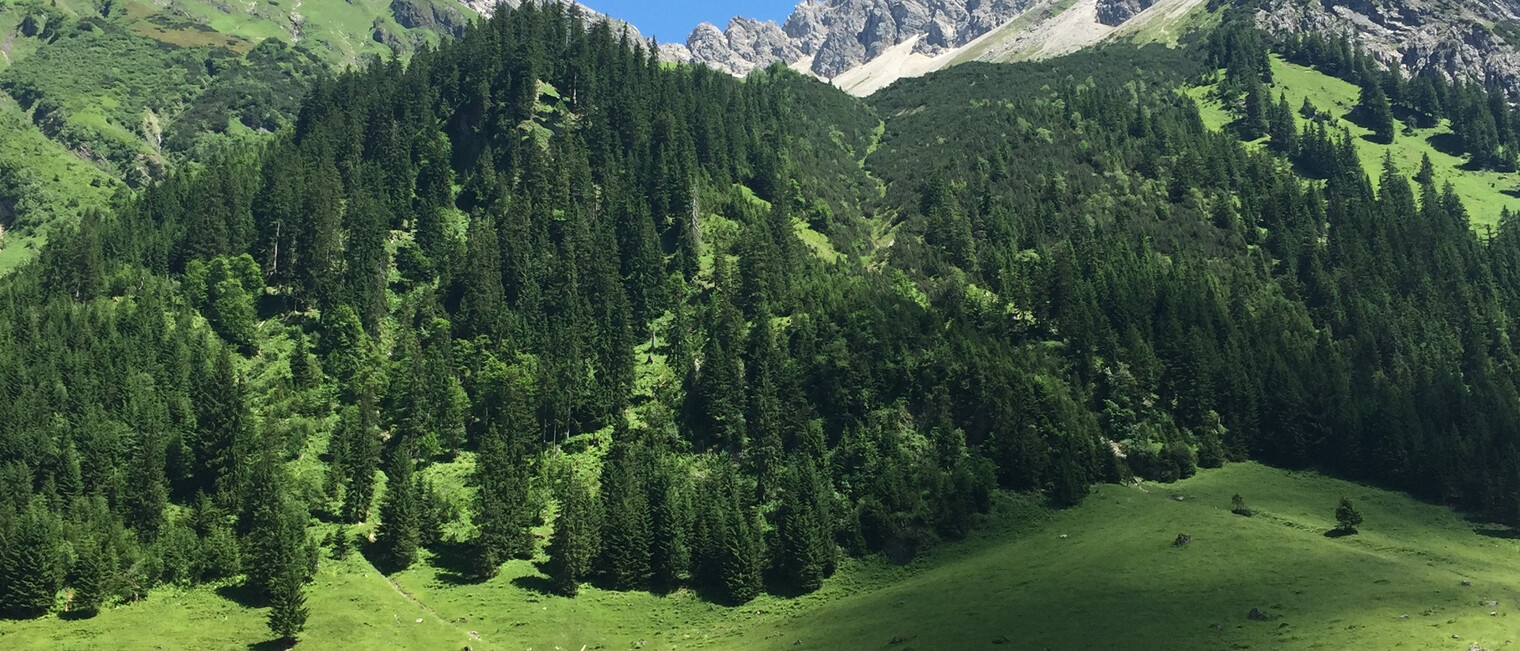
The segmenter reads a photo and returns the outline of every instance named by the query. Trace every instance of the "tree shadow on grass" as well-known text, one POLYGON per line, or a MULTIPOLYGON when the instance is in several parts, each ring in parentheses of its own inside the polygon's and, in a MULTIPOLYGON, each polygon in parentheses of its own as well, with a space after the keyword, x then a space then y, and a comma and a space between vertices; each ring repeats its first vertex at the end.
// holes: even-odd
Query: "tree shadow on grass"
POLYGON ((1520 539, 1520 531, 1512 528, 1495 525, 1486 527, 1480 526, 1473 529, 1474 533, 1483 536, 1492 538, 1513 540, 1520 539))
POLYGON ((276 639, 260 642, 247 644, 247 648, 251 651, 283 651, 295 647, 296 641, 283 639, 276 639))
POLYGON ((516 577, 510 582, 516 587, 546 596, 556 596, 561 594, 555 587, 551 580, 544 576, 534 574, 516 577))
POLYGON ((1357 530, 1350 530, 1337 528, 1325 532, 1324 537, 1331 538, 1339 538, 1358 534, 1357 530))
POLYGON ((1439 152, 1452 156, 1460 157, 1465 154, 1461 149, 1461 141, 1455 134, 1449 133, 1441 133, 1432 135, 1426 138, 1426 142, 1439 152))
POLYGON ((90 619, 95 617, 99 614, 99 610, 91 611, 72 610, 59 613, 59 618, 66 621, 80 621, 90 619))
POLYGON ((453 585, 475 584, 482 582, 482 578, 477 576, 473 563, 475 552, 474 547, 468 543, 444 541, 428 547, 432 553, 428 563, 438 570, 437 577, 440 581, 453 585))
POLYGON ((248 608, 257 608, 269 605, 266 598, 259 590, 245 584, 225 585, 216 588, 215 592, 223 598, 248 608))

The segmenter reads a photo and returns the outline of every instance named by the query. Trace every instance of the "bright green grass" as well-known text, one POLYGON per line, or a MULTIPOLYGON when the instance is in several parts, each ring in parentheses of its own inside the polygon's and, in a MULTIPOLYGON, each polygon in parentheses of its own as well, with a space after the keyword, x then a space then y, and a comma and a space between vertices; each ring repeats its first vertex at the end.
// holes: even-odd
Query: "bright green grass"
MULTIPOLYGON (((1519 542, 1477 533, 1473 525, 1450 511, 1397 494, 1307 473, 1291 473, 1253 464, 1235 464, 1173 485, 1101 486, 1077 509, 1051 513, 1024 496, 1000 495, 991 523, 965 542, 945 545, 904 569, 874 559, 848 560, 820 592, 793 600, 765 596, 737 609, 713 606, 684 591, 670 596, 611 592, 588 586, 574 599, 544 593, 545 580, 532 561, 510 561, 495 580, 463 585, 427 561, 390 577, 410 602, 357 555, 341 563, 326 558, 308 597, 313 614, 301 648, 385 648, 568 649, 687 648, 790 649, 892 648, 897 649, 975 648, 1070 649, 1465 649, 1470 642, 1495 650, 1516 637, 1511 618, 1520 595, 1519 542), (1328 539, 1333 507, 1342 495, 1351 498, 1366 517, 1360 535, 1328 539), (1239 492, 1258 515, 1246 519, 1229 512, 1231 495, 1239 492), (1250 608, 1260 608, 1273 618, 1268 623, 1247 620, 1250 608), (1170 545, 1179 532, 1195 537, 1185 548, 1170 545)), ((166 642, 182 648, 231 648, 266 640, 262 609, 246 609, 208 589, 181 591, 164 588, 142 603, 111 609, 94 620, 71 622, 54 619, 0 623, 0 648, 149 648, 166 642)), ((594 455, 570 455, 557 461, 576 465, 594 455)))
MULTIPOLYGON (((212 649, 245 648, 271 639, 265 620, 268 608, 248 608, 210 588, 183 590, 168 588, 155 591, 143 602, 109 609, 89 620, 69 621, 53 617, 20 622, 0 622, 0 647, 11 649, 212 649)), ((470 643, 466 630, 408 599, 356 552, 341 562, 324 556, 314 582, 307 588, 307 604, 311 612, 300 648, 347 649, 411 648, 416 649, 458 649, 470 643)))
POLYGON ((806 648, 988 648, 1002 637, 1009 641, 1003 648, 1130 649, 1465 649, 1474 642, 1493 650, 1516 638, 1513 619, 1520 581, 1514 562, 1520 543, 1474 533, 1474 526, 1446 509, 1417 502, 1405 496, 1310 474, 1293 474, 1253 464, 1238 464, 1173 485, 1101 486, 1082 506, 1016 532, 1005 526, 962 546, 947 548, 905 580, 788 615, 764 618, 721 646, 751 649, 788 648, 799 639, 806 648), (1360 536, 1326 538, 1335 504, 1342 495, 1351 498, 1366 517, 1360 536), (1230 513, 1231 495, 1238 491, 1258 513, 1253 519, 1230 513), (1267 623, 1247 620, 1249 609, 1258 607, 1274 618, 1267 623), (1193 544, 1179 549, 1170 545, 1178 532, 1193 535, 1193 544), (1498 600, 1497 609, 1479 605, 1479 600, 1498 600))
MULTIPOLYGON (((1274 55, 1272 63, 1273 74, 1272 101, 1284 93, 1296 115, 1306 96, 1322 112, 1330 112, 1337 127, 1344 126, 1350 130, 1361 162, 1375 185, 1380 180, 1384 155, 1390 155, 1396 166, 1407 176, 1418 171, 1422 157, 1428 155, 1432 161, 1438 186, 1449 181, 1468 209, 1471 222, 1476 229, 1496 225, 1502 208, 1520 209, 1520 198, 1505 193, 1515 189, 1514 175, 1488 171, 1474 171, 1461 169, 1466 159, 1442 152, 1432 144, 1431 140, 1450 133, 1449 122, 1435 128, 1407 131, 1398 123, 1400 131, 1390 146, 1368 140, 1369 131, 1345 118, 1357 104, 1359 90, 1355 85, 1303 66, 1287 63, 1274 55)), ((1211 128, 1222 129, 1234 120, 1230 112, 1209 96, 1214 86, 1189 88, 1188 94, 1198 100, 1205 124, 1211 128)), ((1298 116, 1300 126, 1308 121, 1298 116)))
POLYGON ((0 277, 7 275, 16 268, 35 258, 45 243, 45 237, 39 236, 25 236, 9 233, 5 236, 3 248, 0 248, 0 277))
POLYGON ((794 219, 794 229, 797 235, 814 253, 821 260, 832 263, 839 259, 839 255, 829 240, 827 236, 813 229, 805 222, 799 219, 794 219))

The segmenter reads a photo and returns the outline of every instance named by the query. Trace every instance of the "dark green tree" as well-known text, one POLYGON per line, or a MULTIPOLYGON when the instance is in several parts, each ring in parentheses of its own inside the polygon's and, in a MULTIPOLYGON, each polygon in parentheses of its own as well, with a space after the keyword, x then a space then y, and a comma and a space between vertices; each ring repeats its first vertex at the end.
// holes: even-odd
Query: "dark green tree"
POLYGON ((474 573, 481 578, 489 578, 495 575, 501 563, 511 558, 526 555, 532 550, 533 541, 529 529, 537 513, 530 492, 531 462, 524 452, 520 432, 509 433, 497 426, 481 434, 474 478, 476 489, 474 519, 478 532, 475 541, 474 573))
POLYGON ((306 576, 303 564, 291 563, 278 570, 270 587, 270 610, 267 620, 267 624, 277 640, 287 644, 293 643, 304 627, 310 611, 305 604, 305 588, 306 576))
POLYGON ((70 573, 69 583, 73 592, 68 607, 70 613, 87 617, 96 615, 104 603, 109 591, 110 572, 109 561, 103 548, 93 540, 86 540, 77 550, 77 557, 70 573))
POLYGON ((644 480, 648 472, 648 464, 642 449, 627 441, 626 423, 620 422, 614 434, 615 441, 604 463, 601 481, 602 528, 600 556, 597 564, 601 572, 617 590, 631 590, 646 587, 650 578, 651 517, 644 480))
POLYGON ((7 523, 0 521, 0 613, 14 617, 34 617, 44 614, 52 607, 62 579, 59 570, 59 546, 60 528, 56 516, 50 513, 40 498, 33 498, 24 512, 7 523))
POLYGON ((1383 143, 1391 143, 1395 135, 1394 118, 1391 105, 1381 86, 1371 75, 1362 86, 1357 109, 1368 128, 1373 131, 1374 138, 1383 143))
POLYGON ((404 441, 402 446, 394 451, 380 508, 380 522, 377 532, 376 544, 384 567, 391 572, 405 570, 416 560, 421 541, 422 507, 417 483, 414 477, 415 461, 404 441))
POLYGON ((554 530, 547 549, 549 558, 545 570, 557 590, 570 597, 578 594, 580 582, 590 574, 601 546, 599 517, 600 507, 588 488, 572 474, 568 480, 560 499, 559 511, 554 523, 554 530))
POLYGON ((1337 524, 1337 531, 1350 534, 1357 533, 1357 527, 1363 523, 1363 517, 1348 498, 1343 497, 1336 508, 1334 513, 1337 524))

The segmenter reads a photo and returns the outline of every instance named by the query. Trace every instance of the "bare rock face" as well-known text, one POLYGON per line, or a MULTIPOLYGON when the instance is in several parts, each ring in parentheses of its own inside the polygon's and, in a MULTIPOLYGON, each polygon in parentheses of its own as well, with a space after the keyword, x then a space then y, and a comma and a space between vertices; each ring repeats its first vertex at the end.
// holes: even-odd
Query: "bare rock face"
MULTIPOLYGON (((724 31, 709 23, 700 24, 688 38, 686 49, 691 61, 699 62, 719 70, 741 76, 758 67, 764 67, 774 62, 790 63, 805 56, 798 46, 791 40, 776 23, 735 17, 724 31)), ((673 51, 676 56, 680 56, 679 51, 673 51)))
POLYGON ((1111 26, 1117 26, 1125 22, 1137 14, 1154 4, 1155 0, 1099 0, 1097 4, 1097 14, 1098 22, 1111 26))
POLYGON ((693 61, 738 74, 779 61, 789 64, 812 55, 812 72, 829 79, 876 57, 892 47, 916 38, 915 51, 932 56, 966 43, 1020 15, 1035 0, 803 0, 783 25, 740 18, 731 22, 725 32, 711 25, 699 26, 686 43, 693 61))
POLYGON ((396 21, 404 27, 425 29, 457 37, 462 35, 469 21, 458 7, 444 4, 432 4, 415 0, 392 0, 390 7, 396 21))
POLYGON ((1449 79, 1461 79, 1498 84, 1513 92, 1520 92, 1520 23, 1520 3, 1513 0, 1484 0, 1477 2, 1458 2, 1454 0, 1270 0, 1257 14, 1257 23, 1265 30, 1280 35, 1314 32, 1348 36, 1384 64, 1401 66, 1409 74, 1438 74, 1449 79))

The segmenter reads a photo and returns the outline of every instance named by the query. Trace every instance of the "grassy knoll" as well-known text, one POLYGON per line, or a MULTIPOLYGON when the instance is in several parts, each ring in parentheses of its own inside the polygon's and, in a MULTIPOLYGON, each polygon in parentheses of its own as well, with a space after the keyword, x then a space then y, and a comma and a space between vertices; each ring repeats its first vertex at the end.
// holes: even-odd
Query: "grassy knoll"
MULTIPOLYGON (((1364 167, 1375 184, 1379 181, 1384 155, 1391 155, 1394 162, 1406 175, 1411 175, 1419 169, 1422 156, 1429 156, 1434 166, 1437 185, 1451 183, 1469 211, 1474 228, 1496 225, 1502 208, 1520 209, 1520 197, 1513 174, 1465 169, 1465 158, 1445 152, 1437 145, 1451 134, 1449 122, 1427 129, 1413 129, 1399 121, 1399 132, 1390 146, 1375 142, 1369 138, 1371 131, 1346 118, 1358 102, 1359 90, 1355 85, 1306 67, 1288 63, 1274 55, 1272 63, 1274 81, 1270 96, 1275 102, 1280 93, 1286 96, 1301 126, 1307 122, 1297 111, 1307 96, 1316 108, 1331 115, 1333 126, 1349 128, 1364 167)), ((1212 96, 1213 85, 1190 88, 1188 93, 1199 101, 1205 123, 1212 128, 1224 129, 1234 120, 1233 115, 1212 96)))
POLYGON ((1520 591, 1520 576, 1511 562, 1520 545, 1489 530, 1485 536, 1452 512, 1396 494, 1308 474, 1294 474, 1242 463, 1173 485, 1102 486, 1085 504, 1020 533, 994 531, 958 548, 946 548, 930 568, 882 589, 834 601, 747 632, 734 647, 781 648, 799 640, 812 648, 883 647, 900 638, 897 648, 942 648, 952 640, 959 646, 978 647, 1006 639, 1008 648, 1112 648, 1121 635, 1124 648, 1466 649, 1471 642, 1494 650, 1515 639, 1511 614, 1520 591), (1324 536, 1334 525, 1332 509, 1342 495, 1352 498, 1367 518, 1360 535, 1336 538, 1324 536), (1238 491, 1258 513, 1250 519, 1230 513, 1231 496, 1238 491), (1192 544, 1178 549, 1171 544, 1178 532, 1194 536, 1192 544), (1259 608, 1272 619, 1263 623, 1247 619, 1250 608, 1259 608), (1479 605, 1488 599, 1500 602, 1498 608, 1479 605))
MULTIPOLYGON (((300 648, 360 648, 382 643, 391 648, 562 649, 686 649, 853 648, 1112 648, 1121 641, 1124 648, 1466 649, 1471 642, 1493 650, 1513 641, 1520 575, 1512 563, 1520 544, 1502 532, 1474 525, 1448 510, 1397 494, 1307 473, 1290 473, 1253 464, 1235 464, 1173 485, 1101 486, 1080 508, 1051 513, 1024 497, 1003 495, 988 526, 965 542, 946 545, 903 569, 876 559, 851 560, 817 593, 794 600, 765 596, 738 609, 713 606, 684 591, 668 596, 608 591, 589 586, 574 600, 546 593, 547 582, 533 561, 513 560, 489 583, 461 583, 454 572, 455 552, 434 557, 386 580, 357 554, 341 562, 326 558, 308 597, 313 615, 300 648), (1351 498, 1366 517, 1359 536, 1329 537, 1333 507, 1342 495, 1351 498), (1247 518, 1230 513, 1231 496, 1239 492, 1257 515, 1247 518), (1185 548, 1171 545, 1178 532, 1194 536, 1185 548), (1251 608, 1262 609, 1269 621, 1248 620, 1251 608)), ((0 623, 0 645, 9 648, 149 648, 170 641, 181 647, 240 647, 266 639, 262 609, 239 604, 233 591, 164 589, 140 603, 119 607, 86 621, 44 620, 0 623)), ((591 460, 573 454, 566 463, 591 460)))

